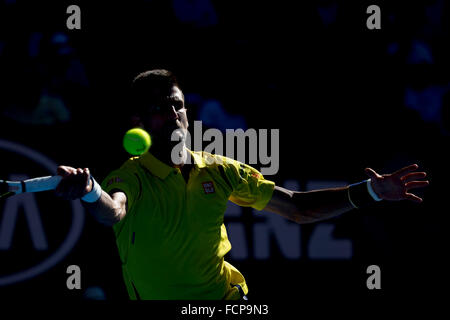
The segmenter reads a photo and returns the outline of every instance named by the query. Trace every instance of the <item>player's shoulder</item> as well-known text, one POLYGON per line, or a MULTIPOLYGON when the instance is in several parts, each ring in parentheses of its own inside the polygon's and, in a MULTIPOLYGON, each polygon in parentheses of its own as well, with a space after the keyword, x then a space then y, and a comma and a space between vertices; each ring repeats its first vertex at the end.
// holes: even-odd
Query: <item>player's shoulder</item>
POLYGON ((118 171, 127 172, 134 172, 138 169, 139 165, 139 156, 134 156, 136 157, 132 157, 127 160, 119 167, 118 171))
POLYGON ((138 162, 136 161, 138 157, 134 157, 127 160, 121 165, 115 169, 109 172, 109 173, 104 179, 102 183, 102 187, 106 188, 110 188, 114 184, 121 183, 125 181, 129 183, 130 182, 136 181, 137 164, 138 162))

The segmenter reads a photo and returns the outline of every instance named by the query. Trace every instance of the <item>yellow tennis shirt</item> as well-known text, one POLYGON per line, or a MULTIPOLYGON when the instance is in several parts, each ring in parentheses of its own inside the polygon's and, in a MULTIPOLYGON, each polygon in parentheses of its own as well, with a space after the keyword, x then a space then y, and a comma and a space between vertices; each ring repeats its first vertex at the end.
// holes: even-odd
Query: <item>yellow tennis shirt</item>
POLYGON ((203 152, 189 152, 194 160, 187 184, 179 169, 168 166, 149 153, 129 159, 117 170, 111 172, 101 185, 107 193, 117 188, 127 194, 128 208, 125 218, 113 226, 122 266, 124 280, 131 299, 175 299, 179 300, 192 299, 240 299, 238 289, 232 285, 239 284, 246 295, 248 290, 244 277, 237 269, 223 259, 231 247, 223 221, 228 199, 241 206, 250 206, 261 211, 272 197, 274 183, 265 179, 256 169, 232 159, 203 152))

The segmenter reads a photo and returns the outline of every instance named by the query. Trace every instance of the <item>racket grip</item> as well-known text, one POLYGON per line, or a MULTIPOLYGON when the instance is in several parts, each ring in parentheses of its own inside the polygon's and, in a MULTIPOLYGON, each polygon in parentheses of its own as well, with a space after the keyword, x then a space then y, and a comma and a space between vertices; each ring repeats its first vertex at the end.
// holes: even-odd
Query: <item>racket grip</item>
POLYGON ((24 180, 22 186, 25 185, 25 190, 22 190, 22 192, 37 192, 51 190, 55 190, 62 178, 61 176, 57 175, 53 176, 40 177, 24 180))

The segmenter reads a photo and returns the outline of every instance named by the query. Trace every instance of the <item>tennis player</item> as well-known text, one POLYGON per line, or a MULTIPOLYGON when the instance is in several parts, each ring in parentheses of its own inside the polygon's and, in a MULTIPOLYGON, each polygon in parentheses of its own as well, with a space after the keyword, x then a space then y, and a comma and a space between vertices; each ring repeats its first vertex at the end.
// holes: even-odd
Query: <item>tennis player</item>
POLYGON ((84 205, 101 223, 113 227, 122 264, 123 276, 130 299, 243 299, 248 291, 244 277, 236 268, 223 259, 231 247, 223 221, 228 200, 240 205, 275 213, 298 223, 310 223, 334 217, 353 209, 368 206, 378 201, 385 200, 395 201, 408 200, 419 203, 423 200, 409 190, 428 186, 425 172, 417 172, 418 165, 412 164, 393 173, 380 175, 370 168, 364 170, 370 179, 344 187, 301 192, 291 191, 277 186, 271 181, 267 180, 254 168, 234 160, 204 152, 193 152, 184 148, 174 161, 172 151, 177 141, 171 141, 172 134, 182 136, 187 133, 188 123, 183 94, 173 74, 166 70, 151 70, 138 75, 133 82, 133 107, 135 118, 143 128, 152 134, 153 145, 150 152, 128 160, 119 168, 108 175, 100 186, 91 176, 89 170, 64 166, 58 167, 58 172, 63 178, 56 190, 57 195, 70 199, 81 198, 84 205))

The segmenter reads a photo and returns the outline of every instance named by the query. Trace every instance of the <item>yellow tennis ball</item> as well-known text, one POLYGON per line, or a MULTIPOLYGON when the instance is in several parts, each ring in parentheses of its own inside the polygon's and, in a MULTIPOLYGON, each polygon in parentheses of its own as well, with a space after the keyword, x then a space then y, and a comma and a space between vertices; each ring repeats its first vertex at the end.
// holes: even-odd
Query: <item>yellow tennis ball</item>
POLYGON ((141 128, 134 128, 127 131, 124 136, 123 141, 123 145, 126 151, 130 154, 135 156, 140 155, 148 151, 150 147, 152 142, 149 133, 141 128))

